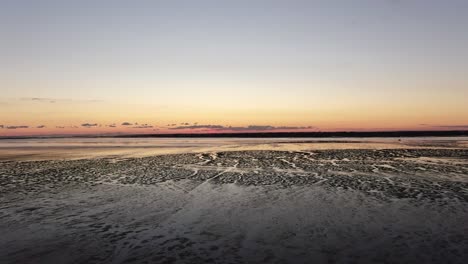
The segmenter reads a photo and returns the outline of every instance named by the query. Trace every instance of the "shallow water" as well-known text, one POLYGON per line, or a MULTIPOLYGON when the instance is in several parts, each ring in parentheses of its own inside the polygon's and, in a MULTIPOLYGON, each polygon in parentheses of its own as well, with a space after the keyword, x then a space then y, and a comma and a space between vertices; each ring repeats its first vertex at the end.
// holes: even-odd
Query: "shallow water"
POLYGON ((254 150, 298 151, 328 149, 386 149, 419 148, 429 147, 434 148, 468 148, 468 137, 417 137, 415 138, 271 138, 267 139, 257 138, 192 138, 188 139, 180 138, 49 138, 27 139, 6 139, 0 140, 0 160, 38 160, 61 159, 77 159, 103 157, 140 157, 165 154, 196 153, 207 152, 254 150))

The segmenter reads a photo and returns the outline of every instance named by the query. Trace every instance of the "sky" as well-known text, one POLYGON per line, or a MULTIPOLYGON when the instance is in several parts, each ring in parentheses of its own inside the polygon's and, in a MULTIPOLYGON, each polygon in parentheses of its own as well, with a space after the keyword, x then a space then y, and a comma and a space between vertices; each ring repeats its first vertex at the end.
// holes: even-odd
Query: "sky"
POLYGON ((439 1, 431 0, 345 0, 301 1, 291 0, 179 1, 103 1, 49 1, 0 0, 0 136, 101 133, 161 133, 271 131, 331 131, 440 130, 468 129, 468 0, 439 1))

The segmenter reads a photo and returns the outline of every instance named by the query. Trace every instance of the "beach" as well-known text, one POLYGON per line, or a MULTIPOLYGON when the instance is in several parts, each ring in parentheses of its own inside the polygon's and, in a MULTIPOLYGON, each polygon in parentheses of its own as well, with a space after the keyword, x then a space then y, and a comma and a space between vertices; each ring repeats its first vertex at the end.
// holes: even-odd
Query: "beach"
POLYGON ((70 146, 61 145, 45 150, 26 150, 20 155, 11 155, 22 146, 3 145, 0 167, 0 263, 312 263, 415 263, 463 263, 468 257, 468 150, 465 137, 449 139, 321 140, 289 140, 218 142, 201 141, 203 144, 186 141, 177 146, 158 146, 146 143, 139 147, 131 144, 123 151, 109 146, 80 146, 72 151, 70 146))

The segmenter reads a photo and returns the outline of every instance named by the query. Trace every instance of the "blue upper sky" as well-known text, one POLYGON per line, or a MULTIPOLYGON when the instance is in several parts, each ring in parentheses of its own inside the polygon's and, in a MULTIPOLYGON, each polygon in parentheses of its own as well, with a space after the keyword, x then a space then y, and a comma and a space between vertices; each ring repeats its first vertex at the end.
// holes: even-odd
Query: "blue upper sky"
MULTIPOLYGON (((0 47, 1 87, 0 102, 26 97, 67 98, 82 100, 94 99, 115 103, 133 102, 170 109, 214 109, 225 108, 234 113, 238 109, 259 109, 270 113, 286 108, 294 112, 338 115, 345 108, 356 112, 363 111, 359 105, 395 106, 395 111, 423 111, 424 105, 430 108, 427 114, 439 122, 444 118, 435 113, 446 110, 451 124, 468 116, 468 112, 461 98, 467 97, 468 55, 468 1, 459 0, 439 1, 430 0, 280 1, 241 0, 231 1, 64 1, 42 1, 2 0, 0 4, 0 47), (461 107, 460 116, 453 116, 454 107, 461 107)), ((381 110, 388 124, 397 118, 381 110)), ((287 124, 288 115, 276 123, 287 124)), ((233 123, 242 123, 241 118, 235 115, 233 123)))

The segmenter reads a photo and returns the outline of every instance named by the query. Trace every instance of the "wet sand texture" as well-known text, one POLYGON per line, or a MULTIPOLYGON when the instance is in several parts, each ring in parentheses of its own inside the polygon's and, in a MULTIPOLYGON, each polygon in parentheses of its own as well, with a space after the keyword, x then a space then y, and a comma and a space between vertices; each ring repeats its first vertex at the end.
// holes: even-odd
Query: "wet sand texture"
POLYGON ((167 155, 139 158, 37 161, 29 162, 0 162, 0 263, 275 263, 306 263, 317 262, 360 263, 465 263, 468 255, 468 149, 396 149, 390 150, 250 151, 167 155))

